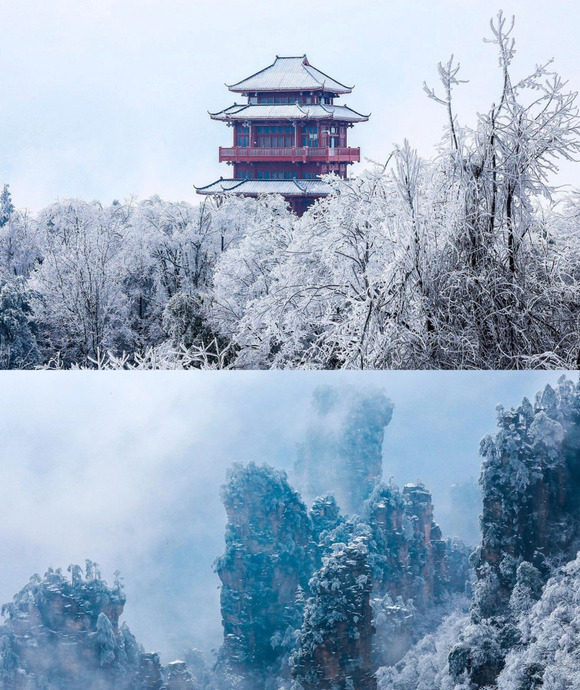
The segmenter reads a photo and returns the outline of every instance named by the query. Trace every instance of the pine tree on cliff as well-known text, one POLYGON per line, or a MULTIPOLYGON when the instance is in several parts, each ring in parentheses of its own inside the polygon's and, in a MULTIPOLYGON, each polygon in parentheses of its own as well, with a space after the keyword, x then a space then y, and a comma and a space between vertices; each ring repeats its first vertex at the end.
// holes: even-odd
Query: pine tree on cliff
POLYGON ((385 429, 392 417, 393 405, 382 390, 371 387, 360 387, 348 386, 338 387, 324 386, 314 392, 312 404, 312 419, 305 441, 299 447, 295 469, 303 496, 309 500, 332 491, 347 514, 360 513, 364 501, 369 496, 382 474, 382 447, 385 429))
POLYGON ((222 488, 222 499, 227 513, 226 542, 225 552, 216 562, 216 569, 222 583, 221 608, 224 631, 224 643, 220 653, 219 666, 223 674, 238 674, 257 689, 267 668, 275 670, 293 642, 293 631, 300 626, 301 610, 296 604, 313 571, 314 549, 307 510, 300 497, 289 485, 285 473, 265 465, 260 466, 250 463, 247 467, 237 463, 228 472, 226 484, 222 488))
POLYGON ((323 567, 314 574, 310 582, 311 597, 306 604, 303 623, 299 638, 299 648, 291 658, 292 672, 296 682, 293 687, 298 690, 373 690, 377 687, 371 660, 372 637, 374 632, 370 602, 370 594, 372 587, 370 567, 367 562, 367 549, 363 540, 358 539, 347 545, 341 544, 334 545, 332 554, 324 559, 323 567))

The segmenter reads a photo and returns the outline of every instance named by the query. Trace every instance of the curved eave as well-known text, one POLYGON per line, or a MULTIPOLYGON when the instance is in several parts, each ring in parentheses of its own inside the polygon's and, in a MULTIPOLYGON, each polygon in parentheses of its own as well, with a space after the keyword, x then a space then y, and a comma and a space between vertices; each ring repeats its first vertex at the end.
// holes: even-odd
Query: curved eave
POLYGON ((226 193, 235 189, 241 185, 245 182, 245 180, 231 179, 227 179, 221 178, 215 182, 209 184, 201 187, 197 187, 196 185, 193 185, 197 193, 201 194, 205 194, 226 193), (232 185, 226 189, 222 188, 221 190, 212 190, 208 191, 210 188, 222 183, 229 183, 232 185))
MULTIPOLYGON (((371 115, 365 115, 357 112, 345 105, 335 107, 343 109, 353 114, 357 118, 350 118, 344 117, 344 110, 335 115, 335 110, 330 108, 324 104, 317 104, 310 106, 303 104, 294 104, 299 112, 291 115, 281 115, 277 118, 270 114, 261 117, 255 113, 249 116, 245 113, 249 109, 255 110, 262 107, 269 110, 275 109, 277 105, 269 104, 249 104, 241 105, 235 104, 221 111, 214 113, 208 112, 211 119, 218 121, 230 122, 231 121, 253 121, 262 119, 265 121, 278 119, 290 121, 299 120, 325 119, 326 118, 340 122, 355 123, 368 121, 371 115), (308 111, 308 108, 316 107, 321 108, 325 111, 326 116, 317 116, 308 111), (234 107, 239 109, 234 111, 234 107)), ((288 107, 287 104, 278 104, 281 108, 288 107)))
MULTIPOLYGON (((368 115, 364 115, 360 113, 345 105, 341 106, 337 106, 345 109, 357 116, 358 118, 362 118, 358 121, 366 121, 370 118, 370 114, 368 115)), ((335 119, 340 120, 340 117, 334 118, 334 111, 328 110, 328 104, 321 104, 319 105, 331 115, 331 119, 335 119)))
POLYGON ((194 187, 198 194, 204 195, 233 193, 248 196, 258 196, 262 194, 278 194, 282 196, 315 197, 329 195, 332 191, 329 185, 321 180, 299 180, 295 179, 289 180, 225 179, 221 179, 203 187, 194 187))

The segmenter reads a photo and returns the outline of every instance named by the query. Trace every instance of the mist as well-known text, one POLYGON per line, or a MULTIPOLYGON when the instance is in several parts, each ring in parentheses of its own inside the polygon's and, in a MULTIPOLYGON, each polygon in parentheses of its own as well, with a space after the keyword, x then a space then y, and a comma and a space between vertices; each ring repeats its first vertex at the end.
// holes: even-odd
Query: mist
POLYGON ((394 404, 393 419, 386 429, 383 450, 383 476, 400 485, 421 479, 433 493, 435 516, 446 534, 451 484, 478 477, 480 437, 495 430, 495 405, 512 406, 558 378, 560 372, 195 372, 191 376, 176 372, 65 372, 4 372, 0 401, 0 459, 3 471, 0 486, 0 557, 3 563, 0 591, 1 602, 8 602, 33 573, 91 559, 99 564, 105 578, 111 582, 117 569, 125 579, 127 602, 123 618, 146 649, 160 652, 165 663, 192 646, 209 653, 221 644, 218 579, 211 564, 223 549, 225 514, 218 494, 227 469, 234 462, 264 462, 288 470, 290 481, 297 447, 310 423, 310 400, 316 386, 354 384, 381 387, 394 404))

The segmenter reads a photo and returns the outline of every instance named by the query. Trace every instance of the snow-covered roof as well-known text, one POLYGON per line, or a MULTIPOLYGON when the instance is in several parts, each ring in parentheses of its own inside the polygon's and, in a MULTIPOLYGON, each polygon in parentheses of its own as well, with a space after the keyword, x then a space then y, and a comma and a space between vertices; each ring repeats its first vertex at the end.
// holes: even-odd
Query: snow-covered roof
POLYGON ((319 104, 312 105, 296 104, 249 104, 241 105, 235 104, 222 111, 215 113, 209 113, 212 119, 225 121, 234 120, 274 120, 331 119, 348 122, 363 122, 369 119, 369 115, 363 115, 346 106, 319 104))
POLYGON ((221 179, 205 187, 195 188, 199 194, 215 194, 229 192, 247 195, 258 195, 268 193, 274 193, 286 196, 299 196, 326 195, 331 192, 331 187, 326 182, 317 179, 307 180, 301 180, 295 179, 289 180, 221 179))
POLYGON ((276 56, 274 63, 253 75, 237 83, 227 86, 231 91, 243 93, 255 92, 302 91, 325 91, 340 94, 350 93, 353 87, 348 87, 335 80, 309 64, 307 57, 303 55, 298 57, 284 57, 276 56))

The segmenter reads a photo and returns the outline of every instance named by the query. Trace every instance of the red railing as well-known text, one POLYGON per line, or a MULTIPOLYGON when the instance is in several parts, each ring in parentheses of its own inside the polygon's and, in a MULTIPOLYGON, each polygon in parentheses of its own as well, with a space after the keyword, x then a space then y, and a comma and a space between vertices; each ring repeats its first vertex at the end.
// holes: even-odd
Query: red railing
POLYGON ((244 162, 266 161, 303 162, 360 162, 360 148, 308 147, 268 148, 264 147, 219 147, 219 162, 233 162, 237 163, 244 162))

